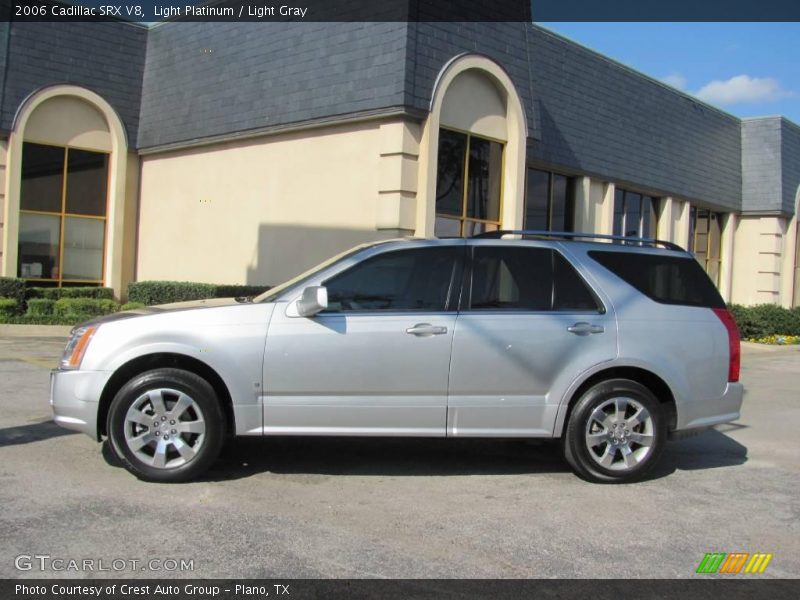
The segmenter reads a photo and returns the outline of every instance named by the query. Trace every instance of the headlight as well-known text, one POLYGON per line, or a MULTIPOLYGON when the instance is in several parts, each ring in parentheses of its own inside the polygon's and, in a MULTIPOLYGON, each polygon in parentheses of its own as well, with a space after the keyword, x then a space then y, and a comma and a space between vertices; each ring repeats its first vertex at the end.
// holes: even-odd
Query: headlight
POLYGON ((63 370, 73 370, 79 368, 86 350, 92 337, 96 331, 98 327, 79 327, 73 331, 59 363, 59 368, 63 370))

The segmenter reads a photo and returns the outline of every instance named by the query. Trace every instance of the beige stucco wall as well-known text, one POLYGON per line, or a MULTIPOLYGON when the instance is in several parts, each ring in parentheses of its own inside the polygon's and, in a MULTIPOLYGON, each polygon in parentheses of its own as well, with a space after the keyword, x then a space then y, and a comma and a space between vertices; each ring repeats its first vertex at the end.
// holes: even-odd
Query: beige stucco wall
POLYGON ((24 139, 28 141, 87 149, 104 152, 112 152, 112 137, 106 119, 100 111, 85 100, 72 96, 56 96, 39 105, 31 114, 25 126, 24 139))
POLYGON ((800 238, 798 228, 798 224, 800 217, 800 186, 796 194, 795 211, 791 219, 786 221, 782 270, 782 281, 781 290, 782 304, 787 307, 800 306, 800 238))
POLYGON ((142 157, 136 280, 154 279, 275 285, 342 250, 363 242, 408 233, 414 227, 419 126, 397 119, 339 125, 142 157))
POLYGON ((0 141, 0 274, 4 274, 3 263, 4 258, 3 253, 3 248, 5 220, 5 201, 6 179, 6 171, 8 144, 7 140, 4 139, 0 141))
POLYGON ((508 138, 506 119, 507 109, 505 100, 495 84, 491 82, 483 72, 476 69, 471 69, 459 73, 448 86, 443 100, 439 125, 506 142, 508 138))
POLYGON ((602 181, 585 176, 576 178, 575 197, 575 208, 574 229, 578 232, 591 232, 601 234, 611 234, 613 230, 613 215, 615 187, 614 183, 602 181))
POLYGON ((748 305, 766 303, 782 304, 784 300, 781 293, 783 276, 791 276, 782 272, 784 247, 785 219, 772 216, 754 216, 742 215, 739 219, 734 236, 733 242, 737 258, 733 262, 731 302, 748 305))

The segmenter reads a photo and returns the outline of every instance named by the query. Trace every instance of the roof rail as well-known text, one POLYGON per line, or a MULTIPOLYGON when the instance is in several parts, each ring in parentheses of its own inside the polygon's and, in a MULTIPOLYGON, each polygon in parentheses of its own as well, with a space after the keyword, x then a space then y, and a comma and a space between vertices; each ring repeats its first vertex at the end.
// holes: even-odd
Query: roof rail
POLYGON ((497 230, 475 234, 471 239, 499 239, 506 235, 518 235, 536 239, 542 239, 559 238, 572 240, 577 239, 591 239, 624 242, 634 245, 648 245, 654 247, 660 246, 670 250, 685 252, 683 248, 672 242, 650 238, 631 237, 627 236, 576 232, 563 232, 532 230, 497 230))

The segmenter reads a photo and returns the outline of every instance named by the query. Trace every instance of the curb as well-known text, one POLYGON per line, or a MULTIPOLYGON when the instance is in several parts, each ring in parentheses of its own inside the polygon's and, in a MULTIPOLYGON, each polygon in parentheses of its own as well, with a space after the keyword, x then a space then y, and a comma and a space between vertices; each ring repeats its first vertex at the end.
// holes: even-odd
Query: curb
POLYGON ((800 352, 800 345, 773 345, 742 341, 741 344, 742 353, 747 354, 758 355, 776 353, 783 353, 800 352))
POLYGON ((29 338, 67 338, 73 326, 53 325, 34 325, 12 324, 0 324, 0 337, 29 338))

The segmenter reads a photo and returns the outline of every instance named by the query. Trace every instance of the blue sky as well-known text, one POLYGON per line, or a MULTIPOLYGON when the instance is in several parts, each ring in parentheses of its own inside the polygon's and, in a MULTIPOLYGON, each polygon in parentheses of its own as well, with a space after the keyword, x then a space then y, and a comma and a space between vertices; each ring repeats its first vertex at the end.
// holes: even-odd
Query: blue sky
POLYGON ((568 38, 655 78, 663 81, 739 117, 760 116, 781 114, 800 125, 800 23, 572 23, 539 23, 568 38))

